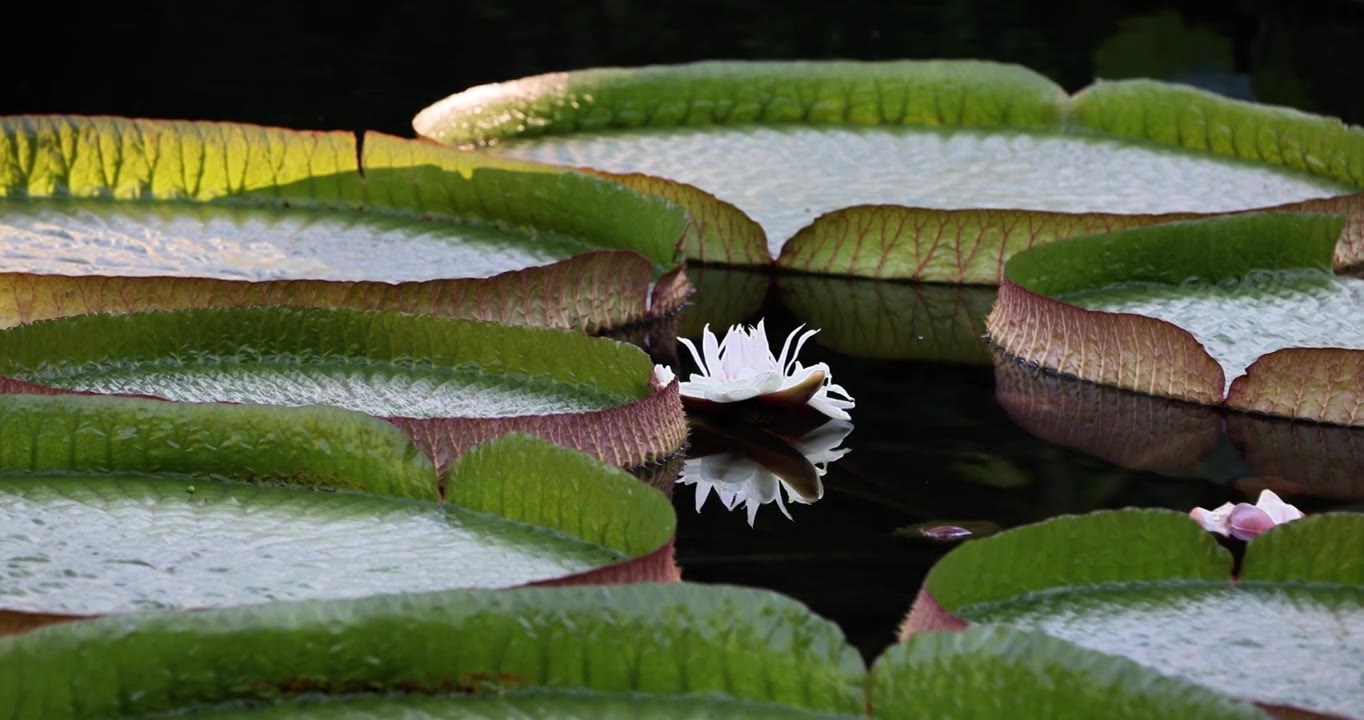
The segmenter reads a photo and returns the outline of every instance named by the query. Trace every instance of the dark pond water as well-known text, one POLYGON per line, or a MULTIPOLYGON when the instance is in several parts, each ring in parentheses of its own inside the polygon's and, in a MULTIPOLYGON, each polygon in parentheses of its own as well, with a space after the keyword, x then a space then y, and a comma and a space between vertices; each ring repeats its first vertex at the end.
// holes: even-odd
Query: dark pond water
MULTIPOLYGON (((1299 107, 1361 123, 1364 95, 1356 90, 1364 56, 1364 4, 1355 0, 1191 2, 1036 3, 1013 0, 894 2, 787 0, 701 0, 687 4, 587 0, 547 15, 544 3, 481 0, 450 3, 385 2, 362 11, 274 4, 266 12, 241 3, 89 3, 64 10, 59 30, 33 37, 47 46, 11 71, 0 112, 62 112, 243 121, 303 128, 375 129, 409 137, 411 115, 439 97, 475 84, 579 67, 713 59, 974 57, 1024 63, 1073 90, 1104 77, 1150 76, 1192 82, 1234 96, 1299 107)), ((691 335, 706 321, 720 326, 766 316, 769 336, 778 341, 799 322, 823 328, 801 359, 826 362, 858 401, 846 456, 829 466, 822 499, 813 505, 787 503, 791 521, 772 503, 759 509, 752 529, 743 510, 726 511, 713 496, 698 514, 692 486, 678 486, 679 561, 688 580, 762 586, 788 593, 839 622, 862 651, 873 656, 888 643, 927 570, 948 546, 915 535, 920 524, 1015 526, 1066 513, 1133 505, 1184 510, 1252 496, 1262 486, 1280 488, 1306 511, 1359 504, 1364 496, 1364 440, 1359 433, 1234 418, 1016 373, 998 377, 979 332, 991 291, 792 278, 704 269, 696 277, 701 290, 683 323, 691 335), (1278 479, 1291 468, 1296 484, 1278 479)))

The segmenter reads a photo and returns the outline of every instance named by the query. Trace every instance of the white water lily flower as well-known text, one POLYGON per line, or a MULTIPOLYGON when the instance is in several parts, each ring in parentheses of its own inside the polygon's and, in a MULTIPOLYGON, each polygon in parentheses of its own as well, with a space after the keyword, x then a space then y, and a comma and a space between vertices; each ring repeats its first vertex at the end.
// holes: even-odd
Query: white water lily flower
POLYGON ((1190 516, 1208 531, 1246 541, 1253 539, 1274 527, 1304 517, 1303 513, 1291 504, 1286 503, 1273 491, 1265 489, 1260 494, 1256 504, 1242 503, 1235 504, 1228 502, 1213 510, 1196 508, 1190 512, 1190 516))
POLYGON ((745 506, 749 525, 753 527, 759 507, 774 502, 788 519, 793 519, 782 498, 782 490, 790 503, 810 504, 822 498, 824 489, 820 479, 826 474, 828 465, 848 453, 849 449, 838 447, 853 429, 852 423, 836 420, 830 420, 790 444, 813 469, 813 487, 795 487, 780 475, 749 456, 740 453, 724 452, 686 460, 679 479, 680 484, 695 486, 695 507, 699 513, 712 492, 726 509, 732 510, 741 505, 745 506))
POLYGON ((682 398, 711 403, 732 403, 757 398, 776 405, 795 406, 805 405, 832 418, 849 421, 847 410, 855 407, 853 399, 843 387, 832 383, 831 371, 825 362, 806 367, 795 359, 805 342, 819 331, 809 330, 800 335, 803 324, 787 337, 779 356, 774 356, 769 346, 762 320, 755 327, 731 326, 723 341, 719 341, 706 324, 703 332, 701 352, 689 339, 680 339, 691 353, 700 371, 680 384, 682 398))

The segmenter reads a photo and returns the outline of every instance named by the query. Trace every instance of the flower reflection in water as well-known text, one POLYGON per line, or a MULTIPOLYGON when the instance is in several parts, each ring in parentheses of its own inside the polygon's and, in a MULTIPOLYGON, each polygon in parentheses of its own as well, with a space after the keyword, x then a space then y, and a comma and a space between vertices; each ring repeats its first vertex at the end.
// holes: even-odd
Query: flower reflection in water
POLYGON ((699 513, 713 492, 721 505, 730 511, 742 505, 746 508, 748 523, 753 527, 759 507, 774 502, 787 518, 792 519, 786 503, 812 504, 824 496, 823 480, 828 464, 849 453, 848 449, 839 447, 854 426, 842 420, 825 420, 817 416, 791 419, 777 425, 759 425, 740 421, 720 422, 713 418, 691 417, 692 449, 681 473, 680 484, 695 486, 696 508, 699 513))

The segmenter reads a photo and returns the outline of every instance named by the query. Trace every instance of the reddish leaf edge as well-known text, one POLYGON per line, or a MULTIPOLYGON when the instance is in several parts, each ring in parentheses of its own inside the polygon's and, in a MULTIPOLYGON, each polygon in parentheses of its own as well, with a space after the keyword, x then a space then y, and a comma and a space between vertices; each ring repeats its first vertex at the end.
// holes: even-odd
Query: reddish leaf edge
MULTIPOLYGON (((438 467, 442 498, 444 480, 452 463, 473 447, 511 433, 525 433, 589 455, 602 462, 629 470, 664 462, 684 447, 688 436, 688 427, 680 396, 680 383, 676 378, 665 387, 654 376, 649 383, 653 393, 642 399, 600 411, 486 418, 415 418, 387 417, 379 418, 399 427, 438 467)), ((54 387, 13 378, 0 377, 0 394, 76 395, 81 396, 104 395, 114 397, 174 402, 156 395, 108 394, 54 387)))
POLYGON ((1286 348, 1262 355, 1227 389, 1222 368, 1190 332, 1166 321, 1134 314, 1085 309, 1034 292, 1004 276, 997 301, 986 321, 991 343, 999 351, 1023 363, 1035 365, 1058 374, 1149 395, 1259 415, 1364 428, 1364 350, 1340 348, 1286 348))
POLYGON ((525 326, 575 330, 593 335, 664 320, 681 310, 693 289, 682 266, 663 275, 650 288, 653 268, 646 257, 628 250, 600 250, 580 254, 551 264, 509 271, 485 278, 442 279, 394 283, 367 281, 290 280, 253 281, 171 276, 44 275, 29 273, 0 273, 0 328, 90 313, 124 313, 155 309, 160 310, 271 306, 388 311, 525 326))

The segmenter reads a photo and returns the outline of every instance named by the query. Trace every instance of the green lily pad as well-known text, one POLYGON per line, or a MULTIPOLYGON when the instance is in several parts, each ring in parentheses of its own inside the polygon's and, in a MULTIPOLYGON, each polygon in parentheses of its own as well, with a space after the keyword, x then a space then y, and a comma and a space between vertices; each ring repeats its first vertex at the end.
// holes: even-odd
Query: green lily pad
POLYGON ((0 520, 9 531, 0 536, 0 614, 76 616, 159 608, 187 608, 469 587, 498 587, 619 577, 664 579, 673 575, 670 544, 676 520, 666 498, 628 475, 576 452, 518 434, 470 450, 450 471, 448 504, 437 504, 435 467, 391 425, 340 409, 175 403, 107 397, 0 395, 0 520))
POLYGON ((816 617, 794 601, 770 593, 740 589, 645 585, 517 590, 508 592, 466 591, 383 596, 357 600, 276 604, 191 613, 146 613, 51 627, 0 641, 0 702, 30 717, 142 715, 233 703, 288 703, 324 693, 338 706, 387 694, 446 695, 452 713, 468 696, 505 695, 523 691, 559 692, 596 691, 647 703, 655 697, 713 701, 719 710, 734 702, 776 703, 819 711, 860 715, 864 700, 860 681, 866 667, 833 623, 816 617), (166 670, 121 682, 112 663, 89 663, 96 655, 166 670), (131 623, 139 628, 135 633, 119 632, 131 623))
POLYGON ((1059 518, 1006 532, 958 547, 932 569, 906 626, 906 634, 963 621, 1037 629, 1081 646, 1134 660, 1169 676, 1183 678, 1237 697, 1320 712, 1350 714, 1364 704, 1364 681, 1356 670, 1364 661, 1364 644, 1359 636, 1364 616, 1364 517, 1348 514, 1320 514, 1277 527, 1249 544, 1238 577, 1232 578, 1232 556, 1187 516, 1172 511, 1122 510, 1059 518))
POLYGON ((269 406, 169 403, 143 399, 64 395, 0 394, 0 474, 150 474, 209 480, 233 480, 363 492, 382 496, 433 501, 438 499, 435 469, 430 460, 389 424, 353 412, 327 407, 286 408, 269 406))
POLYGON ((888 650, 874 665, 871 686, 876 718, 917 718, 926 716, 964 718, 1030 717, 1041 718, 1140 718, 1163 717, 1213 718, 1262 718, 1266 716, 1251 706, 1174 677, 1160 676, 1132 660, 1097 653, 1047 635, 999 626, 984 626, 957 633, 924 633, 888 650), (980 693, 984 686, 1012 688, 1013 692, 980 693))
POLYGON ((674 267, 687 216, 679 207, 590 174, 446 149, 376 134, 308 133, 243 125, 92 118, 0 117, 0 259, 8 290, 0 295, 0 325, 77 313, 271 304, 417 310, 428 313, 595 330, 630 323, 673 307, 649 308, 648 285, 658 271, 674 267), (618 276, 620 288, 600 280, 618 276))
POLYGON ((724 717, 894 718, 942 715, 991 717, 984 709, 1010 707, 1014 717, 1148 717, 1153 710, 1178 717, 1243 718, 1264 716, 1248 705, 1140 666, 1034 633, 994 628, 920 639, 887 654, 871 674, 837 627, 790 599, 769 592, 737 588, 677 584, 425 593, 306 603, 278 603, 191 613, 147 612, 60 625, 0 640, 0 700, 24 717, 55 718, 93 716, 144 717, 169 713, 199 717, 443 717, 473 715, 695 718, 724 717), (122 674, 110 657, 163 672, 122 674))
POLYGON ((1310 211, 1342 204, 1361 219, 1347 233, 1338 261, 1343 267, 1364 261, 1364 196, 1348 196, 1364 186, 1364 130, 1282 109, 1229 100, 1181 86, 1145 81, 1099 83, 1070 97, 1055 83, 1022 67, 975 61, 836 62, 712 62, 636 68, 603 68, 545 75, 472 88, 431 105, 413 119, 418 134, 447 144, 486 148, 498 154, 653 179, 654 189, 635 181, 631 186, 664 194, 662 177, 715 196, 691 202, 692 214, 716 218, 746 214, 761 226, 767 245, 735 220, 712 220, 683 246, 692 258, 734 264, 765 264, 774 256, 783 268, 822 273, 963 283, 995 283, 1006 259, 1022 249, 1072 235, 1273 206, 1310 211))
POLYGON ((328 404, 395 420, 436 458, 446 462, 478 442, 512 431, 529 432, 631 468, 673 453, 685 442, 686 422, 674 387, 656 387, 649 358, 634 347, 569 331, 516 327, 430 316, 277 307, 199 310, 86 316, 39 322, 0 332, 0 376, 65 390, 149 396, 188 402, 238 402, 293 406, 328 404))
POLYGON ((1010 354, 1053 371, 1143 393, 1273 415, 1348 425, 1364 425, 1364 325, 1356 309, 1364 302, 1364 280, 1330 274, 1331 254, 1346 219, 1329 215, 1251 214, 1158 226, 1068 240, 1022 252, 1008 262, 998 302, 986 323, 994 342, 1010 354))
POLYGON ((347 493, 321 493, 213 482, 131 477, 94 478, 6 478, 0 481, 0 523, 11 530, 0 542, 5 558, 0 604, 12 611, 90 615, 153 608, 197 608, 279 600, 355 597, 388 592, 416 592, 459 587, 504 587, 563 577, 628 560, 626 555, 539 528, 455 507, 347 493))

